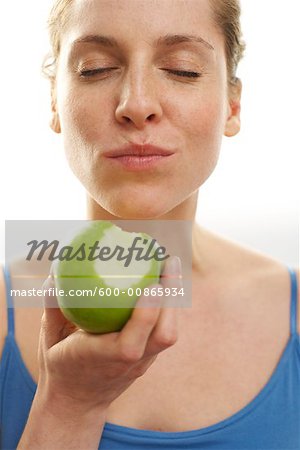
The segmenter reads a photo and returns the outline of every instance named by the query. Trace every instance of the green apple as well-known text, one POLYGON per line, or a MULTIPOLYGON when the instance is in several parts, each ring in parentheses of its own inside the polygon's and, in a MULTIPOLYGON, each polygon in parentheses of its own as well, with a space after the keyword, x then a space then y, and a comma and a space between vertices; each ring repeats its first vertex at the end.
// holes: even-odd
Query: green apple
POLYGON ((119 227, 108 221, 94 221, 89 224, 72 238, 70 243, 61 250, 59 259, 54 265, 53 270, 59 307, 67 319, 76 324, 79 328, 92 333, 107 333, 121 330, 130 317, 136 302, 146 287, 159 282, 162 266, 162 260, 168 257, 160 258, 159 254, 166 249, 160 246, 151 236, 145 233, 137 233, 124 231, 119 227), (60 290, 64 295, 58 294, 60 290), (129 251, 134 247, 138 247, 133 250, 129 251))

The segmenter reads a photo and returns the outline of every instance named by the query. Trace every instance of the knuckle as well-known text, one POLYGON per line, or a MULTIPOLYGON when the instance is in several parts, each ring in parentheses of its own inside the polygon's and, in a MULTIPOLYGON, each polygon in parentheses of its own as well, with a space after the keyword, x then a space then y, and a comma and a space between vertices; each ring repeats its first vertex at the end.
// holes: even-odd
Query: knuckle
POLYGON ((144 365, 140 365, 140 366, 135 367, 132 372, 132 374, 134 378, 138 378, 143 376, 147 370, 148 367, 144 365))
POLYGON ((139 349, 132 347, 121 347, 119 351, 119 360, 125 364, 129 364, 134 363, 139 361, 142 355, 139 349))
POLYGON ((141 363, 136 365, 132 370, 134 378, 138 378, 144 375, 145 373, 155 361, 157 358, 157 354, 154 355, 149 357, 144 358, 142 362, 141 363))
POLYGON ((165 347, 168 347, 174 345, 177 341, 178 337, 176 332, 170 332, 168 333, 164 331, 158 335, 157 340, 159 344, 165 347))

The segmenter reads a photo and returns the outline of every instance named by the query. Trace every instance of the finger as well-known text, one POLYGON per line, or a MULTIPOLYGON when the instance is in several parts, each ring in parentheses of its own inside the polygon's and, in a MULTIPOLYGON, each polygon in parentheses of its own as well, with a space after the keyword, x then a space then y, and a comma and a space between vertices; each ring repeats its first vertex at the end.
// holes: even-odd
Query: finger
POLYGON ((182 272, 181 261, 179 257, 175 255, 167 259, 164 266, 163 272, 162 272, 160 280, 162 285, 166 288, 171 288, 173 287, 179 289, 182 287, 182 272))
POLYGON ((155 295, 157 288, 163 288, 158 284, 149 286, 149 296, 144 294, 140 297, 129 320, 123 328, 118 337, 118 346, 119 356, 125 360, 133 362, 138 361, 144 354, 148 339, 158 319, 160 312, 161 301, 162 297, 155 295))
POLYGON ((162 300, 162 306, 158 320, 152 332, 145 351, 145 356, 153 355, 175 344, 178 338, 178 307, 176 307, 176 302, 178 298, 178 295, 172 295, 179 292, 182 287, 182 275, 181 262, 180 258, 176 256, 172 256, 166 261, 161 278, 162 285, 165 294, 162 300))
POLYGON ((64 316, 61 311, 58 304, 57 299, 54 293, 55 284, 51 275, 45 281, 42 288, 44 292, 44 312, 42 318, 42 331, 44 342, 47 348, 51 347, 75 331, 78 328, 64 316))

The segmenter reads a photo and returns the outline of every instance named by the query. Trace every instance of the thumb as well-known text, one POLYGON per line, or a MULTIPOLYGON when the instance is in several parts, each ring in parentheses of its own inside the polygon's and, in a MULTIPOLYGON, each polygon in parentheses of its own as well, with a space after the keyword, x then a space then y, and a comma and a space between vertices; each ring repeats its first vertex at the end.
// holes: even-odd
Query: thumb
POLYGON ((52 276, 49 276, 45 281, 42 288, 44 293, 44 312, 42 320, 42 329, 44 337, 44 343, 48 349, 68 336, 78 329, 77 327, 64 316, 58 304, 57 299, 55 295, 55 284, 52 276))

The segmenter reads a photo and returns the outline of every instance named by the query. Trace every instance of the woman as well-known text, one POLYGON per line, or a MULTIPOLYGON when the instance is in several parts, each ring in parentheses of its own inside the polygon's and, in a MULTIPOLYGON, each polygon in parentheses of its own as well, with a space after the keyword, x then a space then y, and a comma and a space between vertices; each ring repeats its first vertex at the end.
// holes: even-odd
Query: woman
MULTIPOLYGON (((187 309, 157 308, 137 308, 122 332, 98 336, 82 333, 64 319, 58 308, 47 307, 49 299, 45 299, 45 311, 16 310, 14 335, 13 308, 6 311, 4 281, 2 292, 3 339, 7 334, 2 356, 1 377, 2 416, 1 420, 3 448, 34 449, 139 449, 145 448, 194 449, 299 449, 300 395, 300 349, 295 272, 268 257, 238 246, 195 225, 193 237, 193 306, 187 309)), ((65 149, 70 166, 88 192, 87 219, 195 220, 198 190, 216 167, 223 134, 233 137, 240 129, 240 106, 241 84, 234 74, 244 48, 240 40, 239 7, 236 0, 163 0, 158 1, 140 0, 61 0, 56 3, 49 21, 54 60, 51 71, 53 130, 63 134, 65 149), (150 154, 161 148, 172 154, 168 157, 150 164, 140 159, 133 165, 112 161, 105 152, 123 149, 150 154)), ((165 269, 165 275, 180 274, 180 261, 174 257, 165 269)), ((9 275, 5 286, 9 294, 9 275)))

